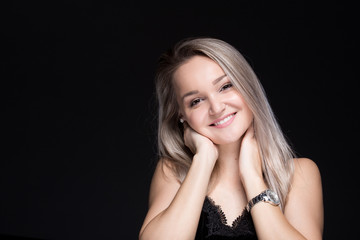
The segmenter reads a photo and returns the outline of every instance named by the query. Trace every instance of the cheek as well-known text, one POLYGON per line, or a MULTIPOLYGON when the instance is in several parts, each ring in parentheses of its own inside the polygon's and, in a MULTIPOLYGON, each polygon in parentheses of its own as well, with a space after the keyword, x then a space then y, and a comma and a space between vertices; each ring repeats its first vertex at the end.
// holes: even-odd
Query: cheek
POLYGON ((206 118, 207 114, 205 110, 206 109, 199 108, 194 110, 190 113, 186 114, 188 123, 194 130, 200 132, 202 127, 207 125, 206 118))
POLYGON ((242 109, 242 113, 244 118, 246 119, 244 120, 249 119, 250 119, 251 122, 253 118, 253 114, 250 108, 249 108, 240 94, 237 94, 237 96, 234 96, 234 101, 236 97, 236 101, 238 104, 238 108, 241 109, 242 109))
POLYGON ((239 115, 240 119, 241 119, 240 123, 242 127, 245 131, 252 124, 254 116, 253 115, 252 111, 245 105, 243 105, 242 108, 242 110, 239 115))
POLYGON ((254 118, 254 116, 250 108, 246 106, 245 107, 245 111, 246 111, 248 116, 250 120, 250 122, 253 122, 254 118))

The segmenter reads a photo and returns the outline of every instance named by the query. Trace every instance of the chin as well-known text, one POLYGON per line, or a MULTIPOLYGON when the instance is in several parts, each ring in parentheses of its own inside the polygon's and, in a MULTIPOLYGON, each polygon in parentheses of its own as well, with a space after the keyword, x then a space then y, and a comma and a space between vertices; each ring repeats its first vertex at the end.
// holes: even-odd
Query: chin
POLYGON ((231 136, 233 137, 225 138, 210 138, 210 139, 214 144, 219 145, 225 145, 235 143, 240 141, 241 137, 242 136, 237 137, 235 136, 231 136))

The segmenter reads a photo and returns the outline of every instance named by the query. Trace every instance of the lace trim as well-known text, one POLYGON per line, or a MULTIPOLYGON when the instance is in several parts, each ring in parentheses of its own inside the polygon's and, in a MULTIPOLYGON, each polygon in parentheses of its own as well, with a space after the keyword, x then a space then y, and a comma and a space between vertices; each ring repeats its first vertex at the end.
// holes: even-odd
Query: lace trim
POLYGON ((217 205, 213 199, 207 196, 208 199, 211 204, 215 207, 216 207, 218 213, 220 217, 221 222, 225 225, 228 226, 230 226, 227 223, 227 219, 225 214, 222 209, 220 205, 217 205))
POLYGON ((220 205, 217 205, 214 200, 207 196, 204 203, 203 209, 207 214, 208 221, 206 225, 208 229, 208 237, 212 235, 233 236, 256 236, 255 230, 250 213, 244 208, 240 216, 237 217, 233 222, 231 226, 227 224, 227 218, 220 205))

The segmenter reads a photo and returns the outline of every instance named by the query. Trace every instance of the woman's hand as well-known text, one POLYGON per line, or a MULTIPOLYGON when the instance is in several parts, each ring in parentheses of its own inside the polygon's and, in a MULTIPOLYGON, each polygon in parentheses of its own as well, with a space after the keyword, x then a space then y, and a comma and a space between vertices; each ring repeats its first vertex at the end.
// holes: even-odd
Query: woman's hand
POLYGON ((263 179, 262 172, 262 162, 260 157, 258 144, 254 133, 254 129, 253 124, 251 124, 244 135, 242 140, 239 158, 239 166, 240 176, 243 182, 249 182, 256 179, 263 179))
POLYGON ((185 122, 184 123, 184 141, 186 146, 195 154, 202 155, 206 155, 206 158, 210 160, 216 161, 218 157, 218 150, 216 145, 208 138, 200 134, 193 129, 185 122))

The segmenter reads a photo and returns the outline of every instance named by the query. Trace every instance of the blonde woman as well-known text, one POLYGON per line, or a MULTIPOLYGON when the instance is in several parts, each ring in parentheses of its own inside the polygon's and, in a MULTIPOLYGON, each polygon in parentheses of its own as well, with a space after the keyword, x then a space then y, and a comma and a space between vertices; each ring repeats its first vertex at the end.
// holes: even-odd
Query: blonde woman
POLYGON ((139 234, 141 240, 204 239, 322 239, 323 227, 323 207, 321 177, 317 166, 312 160, 305 158, 295 158, 275 118, 262 87, 254 72, 240 53, 232 46, 222 40, 210 38, 195 38, 182 40, 160 57, 156 77, 156 87, 159 107, 158 144, 160 158, 153 176, 150 191, 148 211, 139 234))

